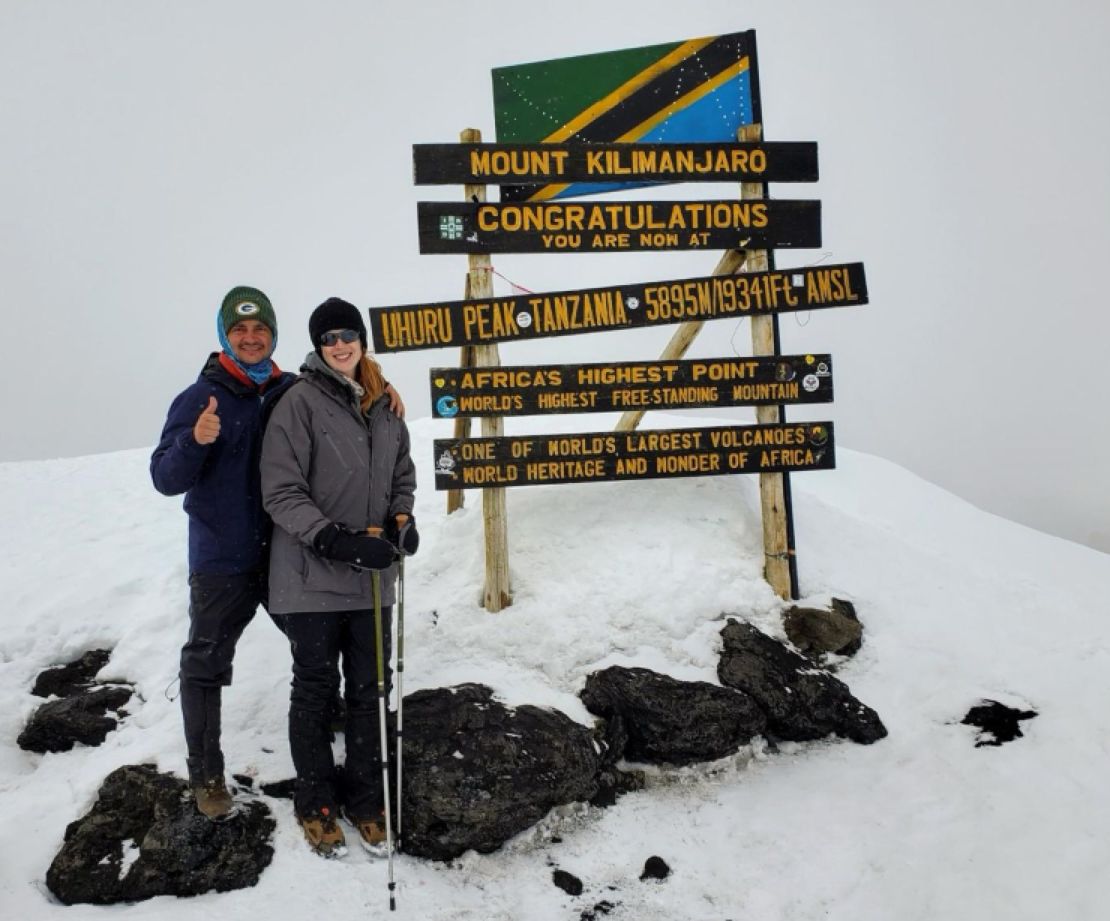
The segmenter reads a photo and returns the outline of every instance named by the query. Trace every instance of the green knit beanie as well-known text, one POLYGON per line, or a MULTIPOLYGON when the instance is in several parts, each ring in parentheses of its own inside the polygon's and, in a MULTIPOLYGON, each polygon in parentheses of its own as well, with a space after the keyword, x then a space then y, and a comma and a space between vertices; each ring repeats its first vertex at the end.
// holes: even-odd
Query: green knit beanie
POLYGON ((220 312, 220 320, 222 329, 225 334, 237 323, 246 320, 257 320, 267 325, 276 339, 277 333, 276 317, 270 301, 262 291, 248 286, 239 286, 232 289, 224 298, 220 312))

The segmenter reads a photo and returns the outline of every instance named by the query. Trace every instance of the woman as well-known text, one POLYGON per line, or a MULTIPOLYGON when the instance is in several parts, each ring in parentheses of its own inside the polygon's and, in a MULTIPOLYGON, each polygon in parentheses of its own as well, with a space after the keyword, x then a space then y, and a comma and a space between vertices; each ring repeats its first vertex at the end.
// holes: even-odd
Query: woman
POLYGON ((315 309, 308 324, 315 351, 308 355, 299 378, 273 412, 264 436, 261 467, 263 505, 275 523, 269 572, 270 612, 283 615, 293 654, 293 678, 289 717, 290 746, 297 776, 294 810, 312 849, 323 856, 341 856, 345 851, 344 835, 336 820, 340 804, 368 850, 376 852, 384 841, 372 570, 379 570, 385 660, 388 664, 396 552, 414 553, 419 542, 412 517, 415 474, 405 422, 389 411, 381 369, 367 353, 367 331, 357 307, 333 297, 315 309), (340 789, 328 732, 328 705, 339 686, 339 656, 342 656, 347 709, 346 760, 340 789))

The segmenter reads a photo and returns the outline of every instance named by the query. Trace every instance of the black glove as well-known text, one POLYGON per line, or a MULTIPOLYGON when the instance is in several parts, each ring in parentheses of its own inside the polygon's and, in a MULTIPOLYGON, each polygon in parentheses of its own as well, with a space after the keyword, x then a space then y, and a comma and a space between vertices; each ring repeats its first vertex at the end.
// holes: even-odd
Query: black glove
POLYGON ((412 555, 416 553, 419 545, 419 534, 416 528, 414 517, 410 515, 405 523, 399 527, 395 517, 388 519, 385 531, 385 536, 397 549, 402 555, 412 555))
POLYGON ((380 537, 348 530, 334 523, 330 523, 318 533, 314 541, 314 548, 318 554, 329 559, 346 563, 361 569, 383 570, 389 567, 397 557, 397 550, 394 545, 380 537))

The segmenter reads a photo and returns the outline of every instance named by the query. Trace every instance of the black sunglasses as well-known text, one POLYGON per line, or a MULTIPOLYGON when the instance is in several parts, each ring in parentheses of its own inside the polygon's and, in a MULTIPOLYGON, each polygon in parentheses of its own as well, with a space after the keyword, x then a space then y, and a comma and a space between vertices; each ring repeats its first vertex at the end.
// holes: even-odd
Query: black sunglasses
POLYGON ((348 344, 360 339, 360 334, 357 330, 343 329, 341 330, 331 331, 321 334, 320 341, 322 345, 330 347, 334 346, 340 341, 348 344))

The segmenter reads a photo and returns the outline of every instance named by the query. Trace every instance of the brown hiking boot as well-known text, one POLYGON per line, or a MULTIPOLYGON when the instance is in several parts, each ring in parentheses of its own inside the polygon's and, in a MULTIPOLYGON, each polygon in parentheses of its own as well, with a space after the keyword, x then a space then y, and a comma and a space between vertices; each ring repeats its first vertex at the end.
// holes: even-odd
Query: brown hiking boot
POLYGON ((329 807, 324 807, 320 811, 304 816, 298 815, 297 820, 304 832, 308 844, 315 853, 326 858, 337 858, 346 855, 346 844, 344 835, 329 807))
POLYGON ((234 804, 231 796, 227 789, 223 777, 210 780, 201 785, 193 786, 192 790, 198 811, 212 822, 222 822, 234 816, 234 804))
POLYGON ((383 815, 372 818, 357 818, 345 813, 345 817, 359 832, 360 842, 365 850, 374 856, 382 857, 387 856, 388 851, 386 830, 383 815))

